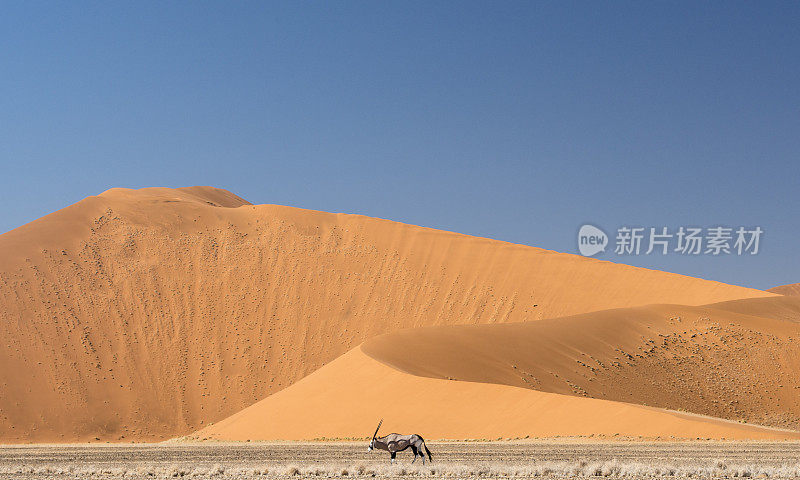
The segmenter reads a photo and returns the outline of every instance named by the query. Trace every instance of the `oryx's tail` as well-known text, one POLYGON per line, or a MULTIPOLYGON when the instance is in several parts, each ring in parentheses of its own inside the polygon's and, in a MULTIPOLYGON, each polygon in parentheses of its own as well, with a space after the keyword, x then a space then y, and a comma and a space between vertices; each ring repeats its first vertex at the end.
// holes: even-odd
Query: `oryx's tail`
POLYGON ((428 456, 430 462, 432 462, 432 458, 430 450, 428 449, 426 444, 424 443, 424 439, 423 442, 423 446, 428 456))

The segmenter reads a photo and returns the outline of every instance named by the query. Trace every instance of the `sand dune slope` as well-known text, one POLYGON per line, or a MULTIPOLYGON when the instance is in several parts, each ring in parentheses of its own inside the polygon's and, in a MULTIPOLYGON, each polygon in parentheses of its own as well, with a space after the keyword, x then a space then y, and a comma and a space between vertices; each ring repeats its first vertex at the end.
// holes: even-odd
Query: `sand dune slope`
POLYGON ((796 296, 800 296, 800 283, 795 284, 791 284, 773 287, 766 291, 770 292, 783 295, 796 296))
POLYGON ((183 189, 113 189, 0 235, 0 441, 50 441, 160 439, 183 434, 228 416, 289 385, 371 337, 404 328, 435 325, 500 323, 531 320, 658 302, 695 304, 772 295, 761 291, 355 215, 332 214, 271 205, 254 206, 230 192, 205 186, 183 189))
POLYGON ((537 322, 497 325, 432 327, 400 331, 376 337, 365 342, 363 349, 370 356, 401 371, 429 377, 504 384, 557 393, 636 403, 779 427, 800 429, 800 298, 777 297, 734 301, 700 307, 657 305, 611 310, 537 322))
POLYGON ((427 439, 513 438, 529 436, 628 436, 692 438, 763 439, 800 438, 800 432, 785 432, 623 403, 540 392, 503 385, 432 379, 406 374, 375 361, 357 348, 295 384, 230 417, 193 434, 191 438, 227 440, 255 440, 365 437, 371 435, 379 418, 385 418, 383 432, 420 433, 427 439))

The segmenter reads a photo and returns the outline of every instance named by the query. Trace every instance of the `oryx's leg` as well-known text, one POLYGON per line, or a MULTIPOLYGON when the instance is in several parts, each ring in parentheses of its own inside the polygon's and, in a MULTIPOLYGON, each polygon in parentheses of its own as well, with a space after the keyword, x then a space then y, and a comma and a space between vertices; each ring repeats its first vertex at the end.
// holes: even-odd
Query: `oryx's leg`
MULTIPOLYGON (((416 459, 417 459, 418 451, 417 447, 412 444, 411 447, 412 451, 414 455, 414 459, 412 460, 412 464, 415 463, 416 459)), ((423 459, 423 464, 424 462, 424 457, 423 459)))
POLYGON ((393 464, 394 464, 396 456, 396 452, 394 451, 391 452, 391 456, 390 463, 393 464))

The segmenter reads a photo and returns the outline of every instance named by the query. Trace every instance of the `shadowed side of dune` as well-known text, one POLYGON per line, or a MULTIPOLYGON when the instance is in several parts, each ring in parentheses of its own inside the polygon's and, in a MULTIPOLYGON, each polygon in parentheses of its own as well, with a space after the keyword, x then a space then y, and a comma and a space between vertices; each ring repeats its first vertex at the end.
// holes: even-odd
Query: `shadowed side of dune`
POLYGON ((791 284, 779 286, 774 287, 767 290, 769 292, 778 294, 782 295, 795 296, 800 296, 800 283, 795 284, 791 284))
POLYGON ((432 327, 399 331, 370 339, 361 347, 368 355, 403 372, 434 378, 503 384, 562 394, 612 400, 679 410, 752 423, 797 429, 800 418, 800 299, 776 297, 735 301, 701 307, 662 305, 610 310, 536 322, 496 325, 432 327))
POLYGON ((416 432, 428 439, 484 439, 563 436, 606 436, 750 439, 779 439, 800 438, 800 433, 774 430, 624 403, 539 392, 511 386, 435 379, 416 376, 401 372, 378 362, 356 348, 283 391, 279 392, 232 416, 191 435, 190 439, 255 440, 341 438, 361 438, 370 436, 378 419, 384 418, 383 432, 416 432))

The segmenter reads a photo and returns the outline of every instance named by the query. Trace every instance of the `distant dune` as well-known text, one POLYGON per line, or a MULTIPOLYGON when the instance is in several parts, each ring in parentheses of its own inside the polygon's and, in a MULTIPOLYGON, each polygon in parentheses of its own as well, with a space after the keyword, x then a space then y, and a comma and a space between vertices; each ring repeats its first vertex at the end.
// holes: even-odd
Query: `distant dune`
POLYGON ((779 286, 768 289, 767 291, 770 292, 782 295, 796 296, 800 296, 800 283, 792 284, 779 286))
MULTIPOLYGON (((185 434, 228 416, 292 384, 372 337, 406 328, 464 324, 488 324, 529 321, 656 303, 698 305, 737 299, 775 296, 762 291, 356 215, 333 214, 272 205, 255 206, 229 192, 209 187, 180 188, 114 189, 84 200, 0 236, 0 441, 155 440, 185 434)), ((430 380, 409 376, 414 382, 430 380)))

